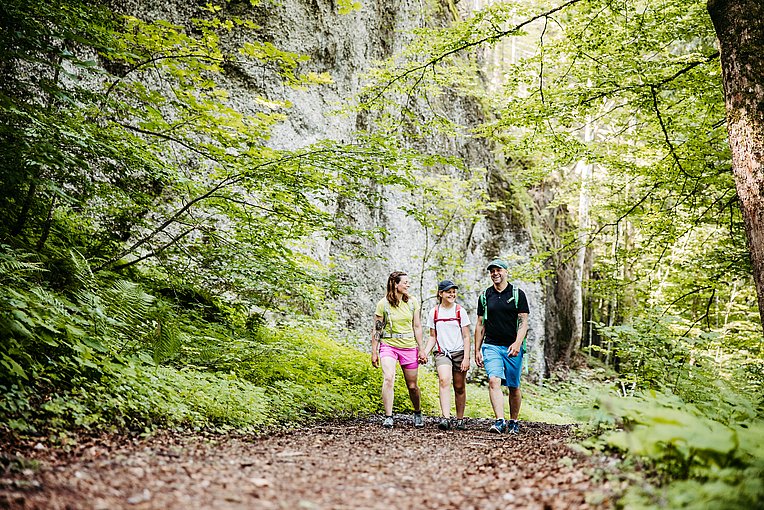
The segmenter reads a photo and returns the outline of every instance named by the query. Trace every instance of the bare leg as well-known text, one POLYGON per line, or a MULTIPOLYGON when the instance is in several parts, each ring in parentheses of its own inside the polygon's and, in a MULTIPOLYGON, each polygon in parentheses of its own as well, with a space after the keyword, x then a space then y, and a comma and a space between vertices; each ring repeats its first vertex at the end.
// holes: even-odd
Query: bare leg
POLYGON ((385 356, 380 358, 380 363, 383 373, 382 398, 385 416, 392 416, 394 393, 394 385, 396 372, 397 362, 395 358, 385 356))
POLYGON ((517 420, 519 415, 521 405, 522 397, 521 391, 519 387, 517 388, 509 388, 510 419, 513 420, 517 420))
POLYGON ((418 373, 418 369, 403 369, 404 378, 406 383, 411 401, 415 412, 420 412, 420 392, 417 381, 418 373))
POLYGON ((489 377, 489 395, 491 403, 496 419, 504 419, 503 394, 501 388, 501 379, 497 377, 489 377))
POLYGON ((455 396, 456 417, 459 419, 463 418, 466 405, 466 372, 457 371, 453 371, 453 384, 455 396))
POLYGON ((437 369, 439 380, 439 399, 442 415, 443 417, 448 418, 450 417, 451 402, 450 401, 451 390, 452 368, 451 366, 442 365, 437 367, 437 369))

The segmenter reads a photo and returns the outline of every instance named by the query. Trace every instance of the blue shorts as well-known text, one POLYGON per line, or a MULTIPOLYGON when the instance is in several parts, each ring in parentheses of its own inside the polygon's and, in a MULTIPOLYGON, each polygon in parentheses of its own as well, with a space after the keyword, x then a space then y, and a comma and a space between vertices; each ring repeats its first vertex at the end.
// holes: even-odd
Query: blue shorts
POLYGON ((510 388, 519 388, 522 365, 523 349, 517 356, 511 357, 508 355, 509 347, 489 344, 483 344, 481 348, 485 370, 489 378, 494 377, 501 379, 501 384, 510 388))

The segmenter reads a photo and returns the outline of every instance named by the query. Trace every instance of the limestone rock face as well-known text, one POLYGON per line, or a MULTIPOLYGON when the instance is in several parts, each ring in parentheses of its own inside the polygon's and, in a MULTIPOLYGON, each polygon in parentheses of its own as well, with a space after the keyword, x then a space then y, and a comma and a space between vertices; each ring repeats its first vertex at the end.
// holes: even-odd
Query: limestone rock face
MULTIPOLYGON (((308 70, 330 73, 334 83, 305 90, 294 90, 254 74, 231 77, 232 102, 245 111, 249 110, 253 93, 288 99, 293 104, 288 119, 274 130, 268 144, 281 149, 294 149, 325 139, 351 141, 358 128, 367 128, 367 123, 361 114, 339 115, 332 114, 360 90, 364 74, 374 63, 387 57, 406 43, 410 29, 423 25, 423 4, 418 0, 362 0, 360 10, 342 15, 333 0, 263 0, 260 5, 250 6, 248 2, 230 3, 240 16, 252 19, 260 26, 257 36, 281 49, 309 56, 308 70)), ((337 257, 346 250, 342 242, 316 239, 314 255, 324 262, 332 261, 337 272, 349 285, 351 292, 338 303, 337 312, 342 324, 352 331, 351 343, 368 348, 374 305, 384 295, 387 276, 396 269, 408 272, 412 281, 412 293, 422 299, 424 312, 434 306, 437 283, 435 271, 423 268, 422 255, 426 237, 420 225, 400 209, 404 197, 396 190, 385 190, 386 200, 374 211, 360 204, 338 203, 359 227, 383 227, 390 233, 383 242, 364 245, 368 258, 337 257)), ((479 291, 491 284, 484 266, 494 257, 511 255, 521 260, 527 259, 531 249, 528 235, 500 213, 472 225, 456 225, 442 244, 463 253, 464 267, 458 271, 446 269, 440 273, 454 278, 460 286, 460 300, 474 325, 479 291)), ((485 141, 437 137, 426 141, 428 151, 463 157, 469 167, 481 167, 487 169, 486 188, 497 182, 489 176, 496 171, 493 150, 485 141)), ((543 375, 544 301, 543 290, 538 282, 515 282, 526 292, 531 308, 530 332, 528 338, 530 371, 543 375)), ((119 11, 147 19, 161 18, 181 24, 195 15, 196 3, 175 0, 159 3, 146 0, 113 0, 119 11)), ((482 117, 479 104, 463 98, 455 98, 448 106, 451 117, 468 125, 477 123, 482 117)), ((451 15, 443 9, 444 20, 451 15)))

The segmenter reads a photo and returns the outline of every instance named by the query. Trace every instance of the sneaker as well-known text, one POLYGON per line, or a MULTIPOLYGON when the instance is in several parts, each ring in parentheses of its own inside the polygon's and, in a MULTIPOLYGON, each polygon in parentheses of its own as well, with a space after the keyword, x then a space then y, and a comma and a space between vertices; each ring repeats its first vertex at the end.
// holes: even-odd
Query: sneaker
POLYGON ((501 419, 497 419, 494 423, 489 429, 489 432, 493 433, 500 434, 504 433, 506 431, 507 427, 505 420, 501 419))
POLYGON ((421 412, 417 413, 416 411, 414 414, 413 422, 415 427, 418 428, 422 428, 424 427, 424 423, 423 418, 421 412))
POLYGON ((510 420, 507 426, 507 433, 512 434, 519 434, 520 432, 520 426, 518 421, 514 420, 510 420))
POLYGON ((384 420, 382 426, 389 429, 393 428, 393 417, 391 416, 387 416, 384 420))
POLYGON ((448 430, 451 428, 451 424, 449 419, 447 418, 442 418, 438 424, 438 428, 441 430, 448 430))
POLYGON ((466 424, 464 419, 457 419, 455 425, 455 429, 458 430, 466 430, 466 424))

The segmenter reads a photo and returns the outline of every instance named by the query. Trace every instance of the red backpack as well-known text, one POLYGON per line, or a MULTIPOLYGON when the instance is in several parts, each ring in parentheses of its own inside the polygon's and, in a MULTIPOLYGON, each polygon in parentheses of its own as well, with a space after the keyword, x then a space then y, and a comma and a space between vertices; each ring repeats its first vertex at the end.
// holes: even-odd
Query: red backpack
POLYGON ((437 323, 445 321, 458 321, 458 325, 461 325, 461 306, 458 304, 456 304, 456 312, 455 317, 443 318, 438 319, 438 312, 440 307, 439 303, 434 310, 434 318, 433 318, 436 343, 438 353, 442 355, 442 349, 441 349, 437 340, 437 323))

